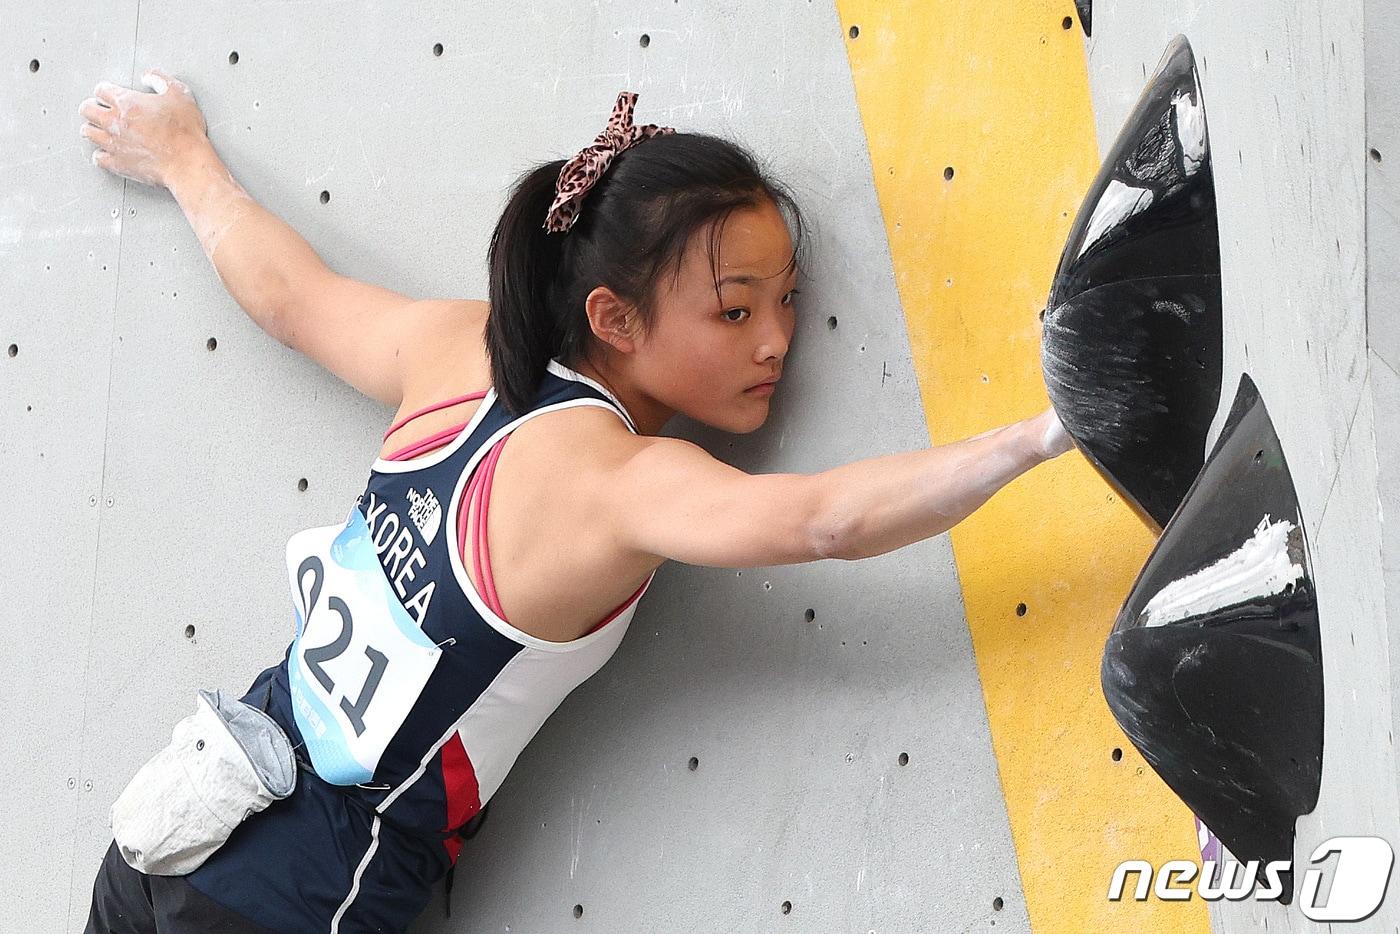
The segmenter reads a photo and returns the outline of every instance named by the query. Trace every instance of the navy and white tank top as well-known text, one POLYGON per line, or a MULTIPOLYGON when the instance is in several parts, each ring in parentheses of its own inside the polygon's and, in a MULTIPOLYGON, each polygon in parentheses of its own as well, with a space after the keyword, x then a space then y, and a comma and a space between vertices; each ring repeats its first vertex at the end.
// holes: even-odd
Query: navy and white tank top
POLYGON ((288 541, 286 557, 296 633, 281 663, 262 672, 243 699, 263 707, 281 724, 317 775, 302 773, 294 796, 245 821, 211 860, 187 878, 205 894, 275 931, 404 930, 426 904, 430 886, 455 861, 461 840, 451 833, 476 815, 501 785, 521 751, 568 694, 600 669, 615 652, 651 579, 590 633, 569 642, 545 641, 513 627, 478 593, 464 560, 471 560, 464 513, 473 474, 499 441, 531 417, 575 406, 612 408, 633 433, 637 429, 620 401, 602 385, 552 360, 530 409, 512 417, 489 389, 473 416, 451 442, 409 461, 375 459, 366 487, 343 521, 298 532, 288 541))

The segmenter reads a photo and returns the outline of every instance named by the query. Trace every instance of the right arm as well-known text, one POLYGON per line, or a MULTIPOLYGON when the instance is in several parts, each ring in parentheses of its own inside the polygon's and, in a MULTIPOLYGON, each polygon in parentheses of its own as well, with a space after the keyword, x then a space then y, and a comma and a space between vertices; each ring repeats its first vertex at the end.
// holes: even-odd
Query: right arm
POLYGON ((655 438, 616 469, 608 511, 619 525, 617 535, 624 547, 664 559, 718 567, 749 567, 800 563, 825 558, 852 560, 882 554, 949 530, 1022 472, 1069 449, 1070 443, 1052 409, 1040 415, 949 444, 861 460, 814 474, 747 474, 717 460, 696 445, 674 438, 655 438))
POLYGON ((79 132, 98 146, 93 162, 114 174, 170 189, 225 288, 260 328, 281 343, 308 356, 362 392, 389 405, 400 405, 405 383, 417 360, 412 348, 432 347, 436 335, 474 318, 482 303, 445 300, 419 300, 335 273, 294 229, 250 197, 221 161, 207 137, 205 121, 186 84, 154 68, 142 77, 152 94, 101 82, 78 110, 88 121, 79 132))

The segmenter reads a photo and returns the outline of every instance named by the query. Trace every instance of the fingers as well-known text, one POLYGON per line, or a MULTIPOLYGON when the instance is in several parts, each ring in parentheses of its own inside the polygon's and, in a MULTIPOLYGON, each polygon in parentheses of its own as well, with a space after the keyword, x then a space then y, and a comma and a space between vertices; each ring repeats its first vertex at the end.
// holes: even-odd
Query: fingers
POLYGON ((151 67, 142 76, 142 82, 156 93, 163 94, 172 89, 180 94, 192 97, 188 85, 159 67, 151 67))
POLYGON ((110 106, 115 107, 117 103, 118 94, 127 91, 128 89, 107 81, 101 81, 95 87, 94 92, 94 97, 110 106))
POLYGON ((167 78, 157 73, 154 69, 147 72, 141 76, 141 82, 157 94, 163 94, 167 92, 170 85, 167 78))
POLYGON ((112 135, 104 129, 88 124, 84 124, 79 130, 80 135, 94 143, 100 148, 110 150, 112 142, 112 135))
POLYGON ((88 122, 96 126, 105 128, 115 112, 112 108, 103 104, 96 98, 88 98, 81 103, 78 109, 79 114, 85 118, 88 122))
POLYGON ((1073 449, 1073 442, 1066 431, 1061 420, 1052 408, 1045 413, 1045 426, 1041 439, 1042 449, 1049 458, 1056 457, 1073 449))

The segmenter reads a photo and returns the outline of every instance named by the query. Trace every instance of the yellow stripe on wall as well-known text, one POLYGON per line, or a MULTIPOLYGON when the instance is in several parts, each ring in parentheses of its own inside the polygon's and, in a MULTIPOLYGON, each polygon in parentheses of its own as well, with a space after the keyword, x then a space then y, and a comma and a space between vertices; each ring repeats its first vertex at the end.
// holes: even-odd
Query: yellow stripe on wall
MULTIPOLYGON (((935 443, 947 443, 1036 413, 1048 404, 1040 370, 1038 320, 1070 222, 1099 165, 1082 37, 1070 0, 993 3, 838 0, 837 4, 930 433, 935 443)), ((1076 451, 1021 477, 950 533, 1032 929, 1039 934, 1133 931, 1207 933, 1210 919, 1204 902, 1109 902, 1105 896, 1113 870, 1123 859, 1199 859, 1190 812, 1163 784, 1118 729, 1102 698, 1098 674, 1103 642, 1154 538, 1076 451)))

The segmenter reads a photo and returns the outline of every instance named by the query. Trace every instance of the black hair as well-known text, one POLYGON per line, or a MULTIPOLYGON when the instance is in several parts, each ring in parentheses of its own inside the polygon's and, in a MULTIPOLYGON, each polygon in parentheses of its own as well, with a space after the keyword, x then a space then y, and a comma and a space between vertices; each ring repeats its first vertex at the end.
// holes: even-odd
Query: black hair
POLYGON ((616 155, 604 174, 584 196, 579 215, 568 232, 550 233, 543 228, 563 159, 537 164, 518 177, 493 233, 488 254, 490 311, 485 329, 494 390, 510 412, 519 414, 533 402, 550 358, 569 366, 588 356, 594 338, 584 309, 587 295, 597 286, 606 286, 634 308, 643 329, 652 321, 662 275, 679 276, 682 255, 693 234, 710 222, 709 253, 719 294, 718 247, 722 225, 733 210, 771 200, 796 232, 793 260, 800 270, 805 235, 801 214, 792 192, 763 168, 753 154, 739 144, 708 134, 680 132, 649 137, 616 155))

